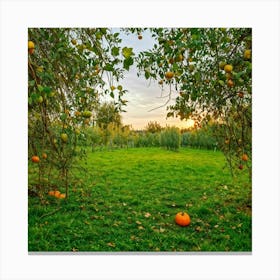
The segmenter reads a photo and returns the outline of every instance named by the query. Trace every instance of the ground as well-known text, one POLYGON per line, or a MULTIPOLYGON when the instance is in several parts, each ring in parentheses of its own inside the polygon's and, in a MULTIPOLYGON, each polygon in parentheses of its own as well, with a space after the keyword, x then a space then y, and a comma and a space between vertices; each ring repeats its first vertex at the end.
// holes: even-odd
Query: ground
MULTIPOLYGON (((195 150, 187 148, 181 149, 177 152, 168 151, 161 148, 137 148, 89 152, 87 160, 80 163, 74 174, 76 178, 71 186, 68 200, 57 199, 46 194, 48 204, 42 206, 37 197, 29 197, 29 228, 28 245, 29 251, 135 251, 146 251, 150 252, 165 251, 169 252, 184 251, 223 251, 252 251, 251 210, 251 184, 245 170, 240 171, 236 178, 232 178, 228 169, 223 155, 219 151, 195 150), (175 224, 174 217, 178 211, 186 211, 191 216, 191 224, 185 228, 175 224)), ((28 181, 32 183, 32 174, 28 181)))

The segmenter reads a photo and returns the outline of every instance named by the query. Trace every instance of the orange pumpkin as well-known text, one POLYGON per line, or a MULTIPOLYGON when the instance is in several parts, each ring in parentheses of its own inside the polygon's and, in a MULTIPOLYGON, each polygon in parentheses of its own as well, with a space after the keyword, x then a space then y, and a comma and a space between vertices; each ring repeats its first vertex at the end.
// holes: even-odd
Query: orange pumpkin
POLYGON ((54 196, 57 198, 59 198, 61 193, 59 193, 61 192, 57 190, 55 191, 54 192, 54 196))
POLYGON ((33 161, 31 162, 38 163, 39 163, 40 159, 38 156, 32 156, 31 160, 33 161))
POLYGON ((64 199, 66 196, 66 194, 63 194, 61 192, 58 198, 60 199, 64 199))
POLYGON ((51 196, 54 196, 55 191, 52 190, 47 193, 51 196))
POLYGON ((183 212, 178 212, 180 213, 177 213, 175 217, 175 221, 178 225, 183 226, 187 226, 189 225, 191 221, 190 217, 187 213, 183 212))

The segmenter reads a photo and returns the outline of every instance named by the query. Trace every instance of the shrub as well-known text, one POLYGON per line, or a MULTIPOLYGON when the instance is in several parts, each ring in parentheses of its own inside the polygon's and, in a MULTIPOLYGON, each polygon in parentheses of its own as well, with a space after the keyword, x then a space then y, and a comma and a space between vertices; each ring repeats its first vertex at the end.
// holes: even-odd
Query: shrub
POLYGON ((167 127, 161 132, 160 137, 160 144, 161 146, 171 150, 178 150, 180 146, 181 139, 180 130, 176 127, 167 127))

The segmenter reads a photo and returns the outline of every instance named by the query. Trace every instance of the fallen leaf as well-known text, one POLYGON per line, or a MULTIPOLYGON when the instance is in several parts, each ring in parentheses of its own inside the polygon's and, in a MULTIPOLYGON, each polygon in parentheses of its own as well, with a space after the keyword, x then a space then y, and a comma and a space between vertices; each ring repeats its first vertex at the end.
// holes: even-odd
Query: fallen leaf
POLYGON ((144 230, 144 227, 142 226, 138 226, 139 231, 140 230, 144 230))
POLYGON ((201 227, 199 226, 198 226, 194 229, 198 232, 202 231, 201 230, 201 227))
POLYGON ((148 218, 152 215, 148 212, 147 213, 146 212, 144 216, 147 218, 148 218))
POLYGON ((161 233, 165 232, 165 229, 160 227, 159 232, 161 233))
POLYGON ((140 221, 136 221, 136 224, 141 225, 142 223, 140 221))
POLYGON ((111 242, 107 243, 107 245, 111 247, 115 247, 116 246, 115 243, 111 242))

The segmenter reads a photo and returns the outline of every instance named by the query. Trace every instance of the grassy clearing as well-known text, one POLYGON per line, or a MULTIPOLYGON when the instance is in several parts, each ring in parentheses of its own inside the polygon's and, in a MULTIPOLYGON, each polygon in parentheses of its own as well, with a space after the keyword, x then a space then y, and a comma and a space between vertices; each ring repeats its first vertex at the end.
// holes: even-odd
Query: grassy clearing
POLYGON ((29 198, 29 232, 28 243, 29 251, 170 251, 251 251, 251 185, 244 170, 237 179, 232 179, 227 168, 223 169, 225 162, 223 155, 219 152, 200 150, 182 149, 178 152, 173 152, 158 148, 139 148, 135 149, 123 149, 90 153, 86 162, 81 162, 81 166, 86 167, 87 173, 77 171, 75 184, 71 187, 69 201, 59 200, 49 196, 49 205, 40 205, 38 198, 34 197, 29 198), (187 211, 191 218, 191 225, 187 227, 179 227, 174 222, 174 215, 180 211, 187 211))

